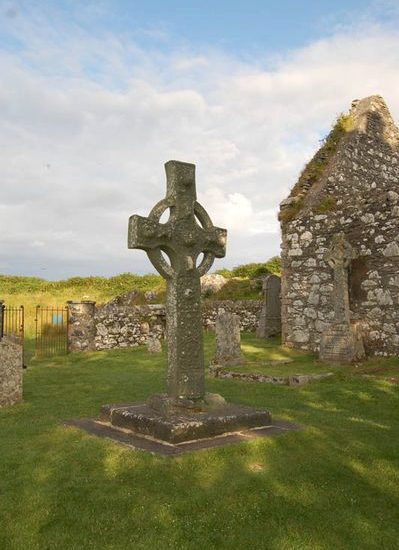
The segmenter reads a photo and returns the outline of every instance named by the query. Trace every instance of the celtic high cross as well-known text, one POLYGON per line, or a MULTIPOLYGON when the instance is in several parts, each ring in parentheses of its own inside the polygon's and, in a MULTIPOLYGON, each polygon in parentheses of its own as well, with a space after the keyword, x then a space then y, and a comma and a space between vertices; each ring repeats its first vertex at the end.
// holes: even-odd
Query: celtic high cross
POLYGON ((325 253, 324 258, 333 270, 334 274, 334 322, 350 324, 350 309, 348 283, 348 269, 352 261, 356 255, 351 245, 345 238, 344 233, 338 233, 333 236, 330 247, 325 253))
POLYGON ((155 205, 147 218, 136 215, 131 216, 129 223, 128 248, 144 250, 155 268, 167 282, 166 315, 167 324, 166 333, 168 353, 167 380, 167 389, 168 397, 178 400, 202 400, 205 394, 205 377, 203 349, 200 277, 206 273, 212 265, 215 257, 224 257, 225 253, 227 231, 223 229, 215 227, 206 211, 196 200, 195 173, 195 165, 176 161, 170 161, 165 164, 167 180, 167 196, 155 205), (161 215, 170 208, 170 219, 165 223, 160 223, 161 215), (198 258, 203 253, 202 261, 197 266, 198 258))

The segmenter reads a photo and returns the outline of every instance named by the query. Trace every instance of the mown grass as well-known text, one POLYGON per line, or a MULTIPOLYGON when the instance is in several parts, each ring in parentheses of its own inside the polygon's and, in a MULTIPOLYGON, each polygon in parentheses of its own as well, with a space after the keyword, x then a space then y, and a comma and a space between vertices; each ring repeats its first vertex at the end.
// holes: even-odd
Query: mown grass
MULTIPOLYGON (((144 349, 137 349, 69 356, 33 363, 25 373, 25 404, 0 410, 0 546, 1 550, 38 549, 231 549, 395 549, 399 536, 399 393, 398 386, 376 379, 369 379, 351 374, 342 379, 338 376, 300 388, 208 379, 208 390, 221 393, 231 401, 269 408, 275 416, 301 424, 304 429, 273 438, 265 438, 168 459, 129 449, 63 425, 63 419, 96 416, 102 403, 140 401, 163 387, 164 356, 149 356, 144 349)), ((276 344, 274 351, 244 334, 243 341, 249 352, 261 361, 268 355, 283 353, 276 344)), ((206 336, 207 361, 212 357, 212 337, 206 336)))
POLYGON ((254 373, 275 376, 287 376, 295 374, 317 374, 331 372, 341 378, 356 375, 361 375, 390 378, 397 377, 399 383, 399 361, 398 357, 383 358, 371 357, 366 360, 349 365, 328 364, 320 362, 317 355, 307 352, 279 346, 279 338, 272 338, 265 340, 257 339, 254 333, 247 333, 242 341, 243 363, 226 368, 226 370, 245 373, 254 373), (270 364, 275 361, 290 361, 284 364, 270 364))

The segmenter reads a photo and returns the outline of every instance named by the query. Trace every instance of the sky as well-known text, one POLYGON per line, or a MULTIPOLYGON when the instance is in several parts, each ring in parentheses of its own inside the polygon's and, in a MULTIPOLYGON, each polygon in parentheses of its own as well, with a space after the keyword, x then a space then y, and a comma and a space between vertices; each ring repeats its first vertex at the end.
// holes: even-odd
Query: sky
POLYGON ((144 252, 127 249, 127 225, 130 214, 146 215, 165 194, 164 162, 172 159, 196 163, 198 199, 210 214, 215 225, 228 229, 227 257, 215 261, 214 269, 252 262, 261 262, 280 252, 280 234, 277 219, 278 205, 288 194, 304 165, 315 152, 337 116, 350 108, 352 100, 377 93, 384 96, 395 121, 399 123, 399 0, 263 0, 182 0, 14 1, 0 0, 0 273, 59 279, 79 275, 111 275, 124 272, 144 273, 154 271, 144 252))

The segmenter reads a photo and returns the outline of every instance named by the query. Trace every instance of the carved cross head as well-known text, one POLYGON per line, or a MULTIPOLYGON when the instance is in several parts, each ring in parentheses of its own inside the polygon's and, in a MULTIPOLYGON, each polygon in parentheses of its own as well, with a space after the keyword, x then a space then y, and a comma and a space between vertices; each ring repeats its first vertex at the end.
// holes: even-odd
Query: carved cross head
POLYGON ((128 247, 134 249, 138 248, 146 251, 150 260, 159 273, 165 278, 173 278, 186 272, 197 272, 199 276, 204 275, 211 267, 216 256, 220 258, 225 256, 227 231, 214 226, 205 209, 196 201, 195 171, 195 165, 177 161, 168 161, 165 165, 167 180, 167 190, 166 197, 156 204, 151 211, 148 217, 133 215, 129 221, 128 247), (168 208, 170 212, 169 220, 164 223, 159 222, 162 215, 168 208), (198 257, 203 253, 203 260, 197 265, 198 257))
POLYGON ((354 249, 346 239, 343 233, 337 233, 332 237, 330 248, 325 252, 324 258, 332 269, 344 269, 348 268, 351 262, 356 256, 354 249))

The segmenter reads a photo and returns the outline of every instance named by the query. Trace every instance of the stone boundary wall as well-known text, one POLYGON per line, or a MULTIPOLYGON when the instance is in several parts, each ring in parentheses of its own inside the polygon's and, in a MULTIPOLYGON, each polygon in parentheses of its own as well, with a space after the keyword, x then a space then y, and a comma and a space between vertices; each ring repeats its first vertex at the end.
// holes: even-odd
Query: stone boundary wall
POLYGON ((146 344, 149 337, 163 338, 166 326, 165 309, 164 305, 120 306, 106 306, 96 308, 94 322, 96 331, 95 336, 95 349, 99 350, 115 348, 126 348, 146 344))
POLYGON ((5 335, 0 341, 0 407, 13 405, 22 402, 23 382, 23 349, 19 342, 14 338, 5 335))
MULTIPOLYGON (((111 303, 96 307, 85 302, 81 308, 77 303, 73 303, 73 308, 70 307, 69 326, 69 351, 84 351, 134 347, 140 345, 146 344, 149 338, 154 337, 160 339, 164 337, 166 323, 165 306, 159 304, 135 306, 121 306, 111 303)), ((261 301, 255 300, 227 301, 205 301, 202 306, 203 316, 203 325, 205 330, 213 330, 219 308, 238 314, 240 321, 240 330, 256 332, 261 308, 261 301)))
POLYGON ((208 330, 214 330, 214 328, 218 311, 221 308, 228 312, 234 313, 239 317, 240 323, 240 330, 242 331, 255 332, 258 326, 259 318, 262 306, 262 300, 240 300, 236 301, 230 300, 225 300, 223 301, 204 301, 202 305, 203 319, 204 328, 208 330))

